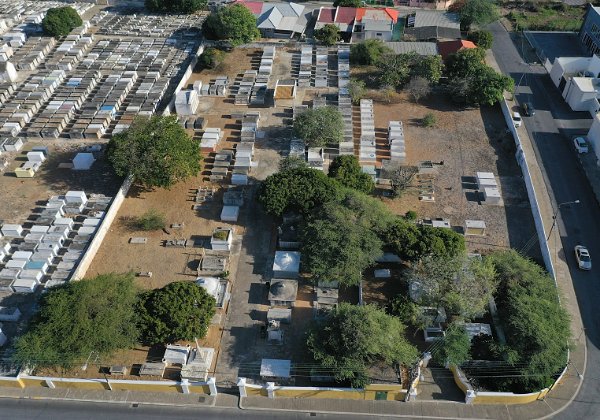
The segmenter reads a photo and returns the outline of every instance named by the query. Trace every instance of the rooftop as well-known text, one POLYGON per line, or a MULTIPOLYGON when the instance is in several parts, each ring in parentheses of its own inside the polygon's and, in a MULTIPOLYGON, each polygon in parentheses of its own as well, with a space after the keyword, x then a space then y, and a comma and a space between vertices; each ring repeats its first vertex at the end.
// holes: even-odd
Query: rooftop
POLYGON ((286 378, 290 378, 291 364, 291 360, 275 359, 262 359, 260 372, 260 376, 263 377, 286 378))
POLYGON ((413 52, 415 52, 420 55, 438 55, 438 49, 436 43, 432 42, 387 42, 386 46, 392 49, 395 54, 403 54, 413 52))

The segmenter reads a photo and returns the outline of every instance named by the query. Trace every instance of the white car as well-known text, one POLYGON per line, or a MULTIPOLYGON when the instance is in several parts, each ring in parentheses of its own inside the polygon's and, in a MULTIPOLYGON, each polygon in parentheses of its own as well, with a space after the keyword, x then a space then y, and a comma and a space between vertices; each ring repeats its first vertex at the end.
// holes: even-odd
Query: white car
POLYGON ((513 122, 515 127, 520 127, 522 123, 522 119, 520 113, 518 112, 513 112, 513 122))
POLYGON ((575 248, 575 254, 578 265, 579 268, 583 270, 591 270, 592 266, 591 259, 589 252, 586 247, 578 244, 575 248))
POLYGON ((575 137, 573 140, 575 148, 576 148, 577 152, 581 154, 586 153, 589 151, 588 144, 585 138, 583 137, 575 137))

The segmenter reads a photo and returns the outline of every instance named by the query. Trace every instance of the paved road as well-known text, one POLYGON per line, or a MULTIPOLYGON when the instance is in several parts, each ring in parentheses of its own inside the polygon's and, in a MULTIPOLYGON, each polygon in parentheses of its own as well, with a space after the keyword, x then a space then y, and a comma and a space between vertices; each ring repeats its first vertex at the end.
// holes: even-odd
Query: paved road
MULTIPOLYGON (((577 418, 583 419, 600 418, 600 313, 597 309, 600 303, 600 287, 598 283, 600 276, 600 209, 589 183, 578 160, 570 139, 589 123, 589 114, 570 111, 542 66, 526 66, 505 29, 498 22, 490 26, 495 38, 493 52, 497 62, 503 72, 522 84, 516 91, 517 101, 532 101, 537 111, 534 117, 525 118, 525 125, 531 138, 549 190, 553 192, 555 204, 579 199, 582 204, 562 206, 557 220, 561 238, 586 332, 588 350, 586 371, 582 388, 573 403, 556 418, 572 419, 577 418), (577 271, 572 250, 579 243, 587 245, 596 263, 594 270, 587 272, 577 271)), ((558 257, 565 258, 565 254, 558 257)))
POLYGON ((295 413, 241 410, 236 408, 216 408, 212 407, 204 408, 193 407, 185 408, 142 405, 134 407, 130 404, 85 403, 81 402, 0 399, 0 420, 42 420, 117 420, 121 419, 134 420, 195 420, 199 419, 208 420, 218 420, 243 418, 248 420, 289 419, 303 419, 308 418, 338 420, 344 419, 357 420, 365 417, 357 416, 325 414, 295 413))

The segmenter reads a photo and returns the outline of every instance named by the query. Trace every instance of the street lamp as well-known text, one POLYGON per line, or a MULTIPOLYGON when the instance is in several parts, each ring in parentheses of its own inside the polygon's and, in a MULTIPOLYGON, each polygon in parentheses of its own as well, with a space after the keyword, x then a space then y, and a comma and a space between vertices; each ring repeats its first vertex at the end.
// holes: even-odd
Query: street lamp
POLYGON ((574 204, 579 204, 581 200, 577 200, 565 202, 558 204, 553 216, 553 223, 549 232, 548 236, 546 240, 548 241, 555 226, 558 213, 561 207, 561 206, 565 205, 574 204))

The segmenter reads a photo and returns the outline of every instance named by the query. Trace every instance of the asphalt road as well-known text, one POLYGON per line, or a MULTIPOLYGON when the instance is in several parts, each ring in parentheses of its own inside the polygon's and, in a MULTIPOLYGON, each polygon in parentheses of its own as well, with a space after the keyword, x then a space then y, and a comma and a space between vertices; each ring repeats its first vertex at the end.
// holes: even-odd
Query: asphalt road
POLYGON ((305 419, 312 418, 316 419, 335 420, 341 419, 358 420, 364 418, 363 416, 300 413, 290 412, 275 412, 243 410, 235 408, 218 408, 210 407, 206 408, 190 407, 181 408, 175 407, 143 405, 134 408, 131 404, 85 403, 79 402, 28 400, 0 399, 0 420, 118 420, 122 419, 133 420, 198 420, 220 420, 241 418, 251 420, 288 419, 305 419))
POLYGON ((513 77, 520 86, 515 90, 518 102, 531 101, 536 109, 535 117, 524 117, 526 128, 534 143, 535 151, 547 184, 553 193, 554 209, 557 203, 580 200, 580 204, 562 206, 558 214, 557 222, 570 271, 587 338, 587 366, 582 387, 572 404, 556 418, 571 419, 575 418, 584 419, 600 418, 600 313, 597 309, 600 305, 600 208, 581 166, 571 141, 572 136, 581 133, 589 114, 571 111, 541 65, 526 65, 506 31, 498 22, 488 28, 494 33, 493 53, 502 72, 513 77), (591 272, 580 271, 576 267, 573 249, 576 244, 583 244, 589 248, 595 266, 591 272))

